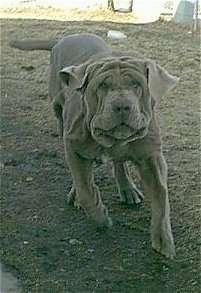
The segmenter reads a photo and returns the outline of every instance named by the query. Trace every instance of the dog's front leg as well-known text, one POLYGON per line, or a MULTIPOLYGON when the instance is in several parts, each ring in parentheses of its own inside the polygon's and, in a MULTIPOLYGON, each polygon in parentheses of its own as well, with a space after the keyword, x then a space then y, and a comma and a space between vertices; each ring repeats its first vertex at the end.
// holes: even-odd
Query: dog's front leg
POLYGON ((91 219, 95 221, 98 226, 104 226, 108 227, 112 225, 112 221, 108 215, 108 212, 102 201, 98 187, 95 185, 94 180, 93 172, 92 168, 93 162, 92 160, 85 159, 78 155, 73 149, 71 144, 68 140, 64 138, 65 152, 66 159, 73 178, 73 183, 75 188, 76 194, 76 200, 78 201, 78 205, 82 207, 86 213, 91 219))
POLYGON ((151 235, 152 241, 152 246, 154 249, 167 257, 172 258, 175 256, 175 250, 173 238, 171 230, 170 218, 169 214, 170 212, 168 195, 167 184, 167 168, 165 160, 162 153, 158 153, 147 159, 141 164, 139 169, 143 185, 144 185, 145 191, 151 195, 152 205, 151 235))

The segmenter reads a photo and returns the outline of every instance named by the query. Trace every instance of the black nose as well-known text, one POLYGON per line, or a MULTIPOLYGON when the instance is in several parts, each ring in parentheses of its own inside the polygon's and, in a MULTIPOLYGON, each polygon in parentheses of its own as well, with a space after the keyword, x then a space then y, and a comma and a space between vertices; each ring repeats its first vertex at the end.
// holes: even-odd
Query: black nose
POLYGON ((130 101, 120 100, 117 99, 113 101, 111 105, 112 105, 112 109, 114 113, 115 112, 117 114, 129 114, 131 110, 131 103, 130 101))

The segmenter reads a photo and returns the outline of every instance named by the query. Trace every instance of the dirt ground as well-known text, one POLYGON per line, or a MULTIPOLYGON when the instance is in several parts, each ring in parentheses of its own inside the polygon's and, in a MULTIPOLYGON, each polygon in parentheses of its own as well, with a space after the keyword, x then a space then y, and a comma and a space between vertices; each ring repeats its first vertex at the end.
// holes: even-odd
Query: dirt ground
POLYGON ((170 23, 160 22, 144 25, 133 25, 123 14, 119 17, 100 18, 98 12, 89 22, 85 13, 77 13, 74 20, 66 15, 66 20, 58 21, 51 15, 40 20, 32 11, 32 19, 12 11, 1 19, 2 26, 1 39, 1 138, 2 142, 1 153, 1 233, 1 260, 21 282, 22 292, 41 293, 169 293, 200 293, 200 172, 199 146, 200 142, 199 107, 200 93, 200 69, 199 40, 198 35, 193 35, 186 29, 170 23), (81 32, 89 32, 96 33, 106 39, 108 29, 122 30, 129 38, 120 42, 108 41, 113 48, 138 51, 141 55, 155 59, 173 74, 180 77, 180 82, 175 90, 158 102, 157 109, 161 127, 164 146, 164 152, 169 168, 169 188, 172 223, 176 246, 177 257, 172 261, 167 260, 151 250, 149 229, 150 221, 150 200, 147 194, 143 204, 138 208, 127 208, 119 204, 117 192, 111 172, 110 163, 95 166, 96 180, 101 190, 103 198, 113 219, 114 227, 109 231, 99 232, 87 220, 83 212, 67 206, 66 197, 72 181, 64 160, 63 145, 56 135, 55 119, 48 101, 47 88, 49 52, 27 52, 11 49, 8 44, 10 40, 30 37, 47 38, 81 32))

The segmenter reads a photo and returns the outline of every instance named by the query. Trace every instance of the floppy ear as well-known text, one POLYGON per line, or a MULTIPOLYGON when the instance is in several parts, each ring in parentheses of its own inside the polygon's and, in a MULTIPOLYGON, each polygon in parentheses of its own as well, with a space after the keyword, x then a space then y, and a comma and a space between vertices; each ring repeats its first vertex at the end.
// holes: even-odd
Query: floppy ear
POLYGON ((180 79, 170 74, 163 68, 155 62, 150 60, 146 62, 147 72, 148 83, 151 96, 156 99, 163 97, 166 94, 172 89, 174 88, 179 80, 180 79))
POLYGON ((65 126, 64 129, 66 137, 67 137, 72 140, 81 139, 85 136, 86 132, 84 120, 85 114, 85 110, 84 110, 82 101, 80 95, 82 95, 78 92, 74 92, 73 95, 73 99, 67 100, 65 104, 63 117, 65 126))
POLYGON ((81 64, 83 65, 75 66, 69 66, 62 69, 59 73, 61 79, 65 84, 73 89, 77 89, 82 87, 86 81, 87 79, 87 74, 85 74, 85 71, 87 67, 87 64, 81 64))
MULTIPOLYGON (((83 101, 81 93, 77 91, 74 91, 69 94, 74 98, 70 99, 66 99, 63 117, 65 125, 65 134, 69 139, 73 140, 82 139, 86 134, 85 124, 84 121, 85 111, 83 105, 83 101)), ((87 67, 86 63, 78 66, 69 66, 62 69, 59 73, 59 75, 63 83, 68 86, 71 90, 81 88, 84 84, 87 78, 87 74, 84 73, 87 67)))

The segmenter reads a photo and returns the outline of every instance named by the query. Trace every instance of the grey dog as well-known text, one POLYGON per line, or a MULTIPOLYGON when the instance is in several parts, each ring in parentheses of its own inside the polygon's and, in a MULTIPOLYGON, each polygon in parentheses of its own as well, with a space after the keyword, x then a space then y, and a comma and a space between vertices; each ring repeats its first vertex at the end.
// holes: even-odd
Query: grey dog
POLYGON ((57 118, 59 135, 63 137, 66 159, 73 178, 73 185, 68 198, 69 203, 79 204, 93 221, 101 226, 111 226, 112 222, 107 209, 102 201, 99 190, 94 181, 92 166, 94 161, 103 155, 109 157, 113 161, 114 173, 121 201, 128 204, 137 204, 142 201, 143 196, 133 182, 127 162, 131 161, 137 166, 145 192, 151 196, 152 207, 151 233, 152 247, 157 251, 170 258, 174 258, 175 250, 170 221, 170 213, 167 184, 167 167, 162 151, 159 127, 155 114, 155 102, 175 87, 178 79, 170 74, 153 60, 139 58, 131 54, 119 52, 113 52, 103 39, 96 35, 90 34, 74 34, 59 40, 28 40, 11 42, 11 46, 24 50, 51 50, 50 67, 49 94, 57 118))

